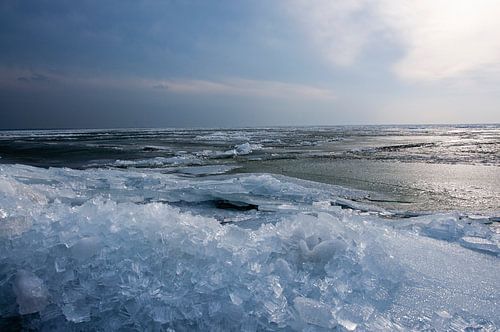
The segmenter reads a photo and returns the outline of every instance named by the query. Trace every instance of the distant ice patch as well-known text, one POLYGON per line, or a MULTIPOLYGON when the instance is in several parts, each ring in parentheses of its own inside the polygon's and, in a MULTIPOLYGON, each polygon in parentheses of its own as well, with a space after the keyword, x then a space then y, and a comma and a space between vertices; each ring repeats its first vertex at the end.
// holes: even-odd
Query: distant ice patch
POLYGON ((226 151, 226 153, 231 155, 231 154, 236 156, 239 155, 247 155, 253 152, 253 151, 262 149, 262 145, 258 144, 251 144, 248 142, 241 144, 235 146, 234 149, 226 151))
POLYGON ((155 167, 168 166, 189 165, 193 165, 202 164, 201 160, 196 157, 192 155, 178 155, 180 156, 166 157, 159 157, 137 160, 119 160, 115 161, 114 165, 120 167, 155 167))
POLYGON ((217 142, 240 141, 246 141, 249 139, 247 135, 245 135, 245 133, 238 131, 216 131, 214 132, 208 133, 205 135, 199 135, 194 138, 195 140, 200 141, 217 142))

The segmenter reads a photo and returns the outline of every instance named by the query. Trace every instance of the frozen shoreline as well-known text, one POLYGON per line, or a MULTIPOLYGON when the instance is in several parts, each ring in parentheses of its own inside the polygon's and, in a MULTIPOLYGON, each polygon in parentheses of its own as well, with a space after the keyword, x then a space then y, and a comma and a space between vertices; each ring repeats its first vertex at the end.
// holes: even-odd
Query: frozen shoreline
POLYGON ((360 197, 361 192, 340 187, 310 183, 281 176, 257 174, 188 178, 172 174, 132 170, 41 168, 19 165, 0 165, 0 263, 0 320, 18 317, 22 324, 39 328, 53 326, 69 329, 136 327, 142 329, 165 327, 205 330, 220 328, 245 330, 326 329, 352 330, 445 329, 452 326, 498 328, 500 289, 499 233, 476 217, 450 213, 401 219, 396 215, 385 218, 386 211, 374 210, 365 212, 342 207, 331 202, 357 205, 346 197, 360 197), (247 208, 234 208, 231 204, 247 204, 247 208), (216 205, 216 201, 229 201, 230 205, 216 205))

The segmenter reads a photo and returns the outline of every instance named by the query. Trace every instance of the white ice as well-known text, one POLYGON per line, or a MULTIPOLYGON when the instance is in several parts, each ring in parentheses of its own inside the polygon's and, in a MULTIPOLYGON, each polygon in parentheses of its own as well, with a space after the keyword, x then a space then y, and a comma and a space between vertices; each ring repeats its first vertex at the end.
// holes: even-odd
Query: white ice
POLYGON ((183 330, 300 330, 315 331, 336 329, 340 331, 449 330, 481 329, 492 332, 500 327, 500 270, 498 229, 456 213, 440 214, 402 219, 387 219, 383 210, 363 214, 355 209, 342 209, 329 203, 358 195, 357 191, 263 174, 238 175, 207 178, 189 178, 168 174, 115 170, 42 169, 19 165, 0 165, 0 318, 32 314, 37 328, 57 327, 68 330, 166 329, 183 330), (208 203, 216 199, 258 205, 257 211, 224 211, 208 203), (257 227, 245 227, 245 221, 223 224, 213 216, 225 213, 241 220, 251 219, 257 227))

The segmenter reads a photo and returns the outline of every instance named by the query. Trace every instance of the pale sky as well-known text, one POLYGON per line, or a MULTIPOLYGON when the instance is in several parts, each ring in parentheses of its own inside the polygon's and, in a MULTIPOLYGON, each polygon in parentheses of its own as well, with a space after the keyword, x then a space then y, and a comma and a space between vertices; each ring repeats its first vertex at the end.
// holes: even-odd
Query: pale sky
POLYGON ((500 123, 500 0, 310 0, 130 1, 61 1, 57 0, 17 1, 4 0, 0 5, 0 128, 205 127, 298 125, 465 123, 500 123))

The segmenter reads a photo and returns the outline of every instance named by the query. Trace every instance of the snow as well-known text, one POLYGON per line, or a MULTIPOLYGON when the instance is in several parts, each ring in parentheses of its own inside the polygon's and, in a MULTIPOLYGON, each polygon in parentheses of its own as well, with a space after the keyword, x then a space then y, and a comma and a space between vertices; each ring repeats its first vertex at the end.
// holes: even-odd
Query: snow
POLYGON ((175 330, 309 330, 367 331, 476 329, 495 330, 500 326, 499 234, 495 228, 458 213, 440 214, 401 219, 385 217, 386 211, 359 212, 351 201, 351 209, 340 209, 334 202, 350 203, 346 197, 357 197, 363 193, 333 186, 321 185, 268 174, 228 175, 201 178, 126 170, 99 169, 79 170, 60 168, 43 169, 20 165, 0 165, 0 319, 22 315, 24 321, 39 329, 57 327, 62 330, 170 329, 175 330), (221 209, 210 203, 218 200, 254 204, 257 209, 241 210, 221 209), (228 218, 235 221, 222 224, 228 218))

